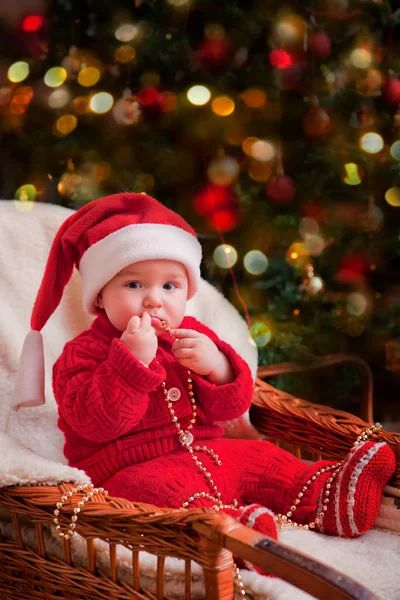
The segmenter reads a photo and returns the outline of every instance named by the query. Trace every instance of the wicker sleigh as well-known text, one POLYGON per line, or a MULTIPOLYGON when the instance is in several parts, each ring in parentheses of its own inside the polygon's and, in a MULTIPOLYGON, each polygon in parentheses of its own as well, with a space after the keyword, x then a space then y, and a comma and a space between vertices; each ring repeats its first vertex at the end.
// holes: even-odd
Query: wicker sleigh
MULTIPOLYGON (((118 600, 167 598, 164 588, 165 559, 169 555, 185 560, 185 599, 192 598, 191 583, 192 560, 203 568, 206 598, 218 600, 232 598, 235 584, 232 553, 259 566, 318 598, 354 598, 371 599, 377 597, 351 579, 291 549, 239 524, 229 517, 205 509, 173 510, 96 495, 82 508, 75 531, 86 540, 86 567, 74 564, 70 539, 62 542, 62 558, 48 556, 44 533, 52 522, 54 508, 60 497, 74 487, 69 482, 56 486, 19 486, 3 488, 0 492, 0 505, 9 515, 15 535, 0 540, 0 600, 19 600, 23 598, 55 599, 60 597, 69 598, 118 600), (141 589, 139 552, 144 550, 157 556, 157 580, 155 593, 141 589), (128 583, 120 580, 118 573, 117 544, 125 546, 132 554, 132 581, 128 583), (109 545, 110 573, 105 573, 96 566, 96 551, 94 541, 97 537, 109 545), (31 522, 36 536, 36 550, 25 543, 21 530, 21 523, 31 522)), ((300 366, 285 364, 260 369, 255 388, 251 416, 259 431, 267 438, 292 449, 296 456, 342 458, 351 446, 355 438, 368 423, 347 413, 312 404, 278 391, 260 378, 268 375, 300 370, 300 366)), ((338 355, 321 359, 314 368, 355 360, 364 372, 363 386, 363 406, 367 413, 371 411, 371 383, 367 366, 351 356, 338 355)), ((60 523, 66 526, 81 495, 75 494, 60 515, 60 523)), ((399 456, 400 434, 384 432, 382 436, 399 456)), ((400 472, 398 468, 387 491, 396 495, 400 484, 400 472)), ((383 514, 381 518, 381 527, 391 523, 394 529, 400 525, 383 514)))

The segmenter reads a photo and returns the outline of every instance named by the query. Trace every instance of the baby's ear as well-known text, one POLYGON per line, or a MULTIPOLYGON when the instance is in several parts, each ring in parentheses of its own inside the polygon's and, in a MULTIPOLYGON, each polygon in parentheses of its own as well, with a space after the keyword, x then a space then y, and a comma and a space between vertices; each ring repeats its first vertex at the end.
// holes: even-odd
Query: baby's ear
POLYGON ((101 309, 104 309, 104 307, 102 299, 101 293, 99 293, 95 301, 95 306, 101 309))

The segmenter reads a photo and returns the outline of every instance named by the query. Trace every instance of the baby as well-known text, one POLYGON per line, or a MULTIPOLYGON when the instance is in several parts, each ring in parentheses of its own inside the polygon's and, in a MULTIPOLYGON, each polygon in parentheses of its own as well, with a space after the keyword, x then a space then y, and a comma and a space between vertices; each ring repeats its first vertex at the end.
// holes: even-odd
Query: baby
POLYGON ((178 215, 147 195, 126 193, 96 200, 81 208, 62 225, 52 245, 47 266, 32 315, 32 329, 39 331, 55 309, 75 265, 82 275, 84 308, 96 317, 91 327, 66 345, 53 370, 53 386, 59 412, 59 426, 65 436, 65 455, 70 465, 85 470, 96 486, 102 485, 112 495, 165 507, 186 507, 206 506, 231 511, 240 506, 257 505, 242 510, 239 517, 254 526, 259 515, 265 515, 266 533, 277 535, 271 511, 280 515, 278 521, 291 521, 330 534, 353 537, 369 529, 376 521, 383 489, 395 468, 395 455, 385 443, 365 441, 355 447, 340 467, 327 460, 308 465, 266 441, 224 439, 218 422, 238 418, 251 404, 253 383, 248 366, 232 348, 194 318, 184 316, 186 303, 196 292, 200 276, 201 247, 192 228, 178 215))

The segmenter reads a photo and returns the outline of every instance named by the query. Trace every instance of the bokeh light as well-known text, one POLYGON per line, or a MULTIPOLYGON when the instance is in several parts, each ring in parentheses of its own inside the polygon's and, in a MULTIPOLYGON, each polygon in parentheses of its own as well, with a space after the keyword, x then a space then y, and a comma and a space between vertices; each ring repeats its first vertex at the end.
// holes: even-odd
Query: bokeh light
POLYGON ((316 295, 317 294, 322 290, 323 290, 324 285, 323 281, 320 277, 316 276, 313 276, 304 285, 304 287, 308 294, 312 295, 316 295))
POLYGON ((210 164, 207 170, 207 175, 210 182, 216 185, 228 186, 233 184, 236 180, 239 174, 239 167, 236 160, 231 157, 227 156, 213 160, 210 164))
POLYGON ((243 261, 245 269, 252 275, 259 275, 265 272, 268 267, 268 259, 264 253, 258 250, 252 250, 247 252, 245 256, 243 261))
POLYGON ((51 108, 56 109, 63 108, 70 101, 71 97, 70 91, 66 87, 62 87, 57 89, 50 93, 48 99, 48 103, 51 108))
POLYGON ((356 163, 348 163, 344 165, 345 170, 345 174, 344 181, 347 185, 356 186, 354 185, 359 185, 362 181, 359 168, 356 163))
POLYGON ((318 235, 319 231, 319 226, 316 220, 310 217, 305 217, 301 219, 299 227, 299 231, 300 235, 304 238, 308 235, 318 235))
POLYGON ((221 96, 214 99, 212 103, 212 108, 213 112, 219 116, 228 116, 233 113, 235 109, 235 105, 232 99, 227 96, 221 96))
POLYGON ((397 141, 393 143, 390 149, 390 152, 392 156, 395 160, 400 161, 400 141, 397 141))
POLYGON ((134 39, 138 35, 139 29, 138 27, 130 23, 126 23, 121 25, 116 29, 115 34, 116 39, 122 42, 128 42, 134 39))
POLYGON ((101 76, 100 70, 95 67, 90 66, 84 68, 79 72, 78 77, 78 83, 85 87, 89 87, 95 85, 99 80, 101 76))
POLYGON ((360 316, 365 313, 368 303, 366 297, 362 294, 358 292, 355 292, 348 295, 346 307, 349 314, 353 316, 360 316))
POLYGON ((388 189, 385 194, 385 199, 387 203, 391 206, 395 207, 399 207, 400 205, 400 187, 395 186, 388 189))
POLYGON ((86 96, 79 96, 74 99, 72 103, 74 111, 78 114, 81 115, 86 114, 90 112, 90 97, 86 96))
POLYGON ((267 162, 271 160, 275 156, 276 152, 274 146, 270 142, 263 140, 258 140, 253 143, 251 147, 250 154, 253 158, 261 162, 267 162))
POLYGON ((293 65, 293 60, 289 53, 284 50, 274 50, 269 54, 269 58, 271 65, 279 69, 285 69, 293 65))
POLYGON ((261 108, 265 105, 266 101, 266 94, 263 90, 256 88, 249 88, 241 94, 241 98, 248 107, 255 109, 261 108))
POLYGON ((67 77, 67 70, 62 67, 51 67, 46 73, 44 79, 45 84, 49 87, 53 88, 61 86, 65 81, 67 77))
POLYGON ((20 187, 16 190, 14 198, 17 200, 21 201, 26 202, 26 201, 31 202, 35 201, 37 193, 37 191, 34 185, 32 184, 25 184, 20 187))
POLYGON ((303 242, 296 241, 291 244, 286 253, 286 261, 292 266, 299 269, 303 268, 309 260, 309 255, 307 251, 306 253, 305 247, 303 242))
POLYGON ((130 62, 135 58, 136 54, 136 50, 131 45, 127 44, 120 47, 116 50, 114 54, 115 60, 121 63, 125 64, 130 62))
POLYGON ((269 324, 264 322, 255 322, 251 328, 250 332, 255 343, 257 347, 263 347, 267 345, 271 341, 272 335, 271 328, 269 324))
POLYGON ((220 267, 226 269, 234 266, 237 261, 238 255, 236 249, 232 246, 228 244, 223 244, 215 248, 213 255, 213 259, 216 265, 220 267))
POLYGON ((43 23, 43 18, 41 15, 37 14, 32 14, 34 15, 29 15, 24 18, 22 22, 22 29, 27 32, 33 32, 38 30, 42 27, 43 23))
POLYGON ((209 101, 211 97, 211 93, 207 87, 201 85, 197 85, 190 88, 187 93, 187 97, 190 102, 195 105, 199 106, 204 105, 209 101))
POLYGON ((251 156, 252 148, 255 143, 259 141, 260 141, 258 137, 251 136, 246 138, 245 139, 242 143, 242 147, 243 151, 246 155, 251 156))
POLYGON ((350 57, 350 62, 356 67, 362 69, 366 69, 370 67, 372 63, 373 57, 372 53, 368 50, 363 48, 356 48, 351 52, 350 57))
POLYGON ((60 117, 56 122, 55 126, 57 131, 63 135, 67 135, 73 131, 77 125, 77 118, 73 115, 67 114, 60 117))
POLYGON ((261 162, 253 160, 250 165, 248 172, 250 177, 255 181, 260 182, 266 182, 270 177, 272 173, 271 168, 265 162, 261 162))
POLYGON ((360 140, 360 146, 364 151, 368 153, 373 154, 380 152, 384 146, 384 142, 382 137, 376 133, 370 132, 363 135, 360 140))
POLYGON ((309 234, 304 237, 304 246, 305 252, 311 255, 317 255, 321 254, 325 247, 325 242, 323 238, 319 235, 315 234, 309 234))
POLYGON ((8 78, 11 82, 16 83, 20 82, 27 78, 29 74, 29 66, 27 62, 19 61, 12 64, 9 68, 7 74, 8 78))
POLYGON ((90 107, 92 111, 98 114, 103 114, 109 111, 112 107, 114 103, 113 96, 107 92, 99 92, 92 97, 90 101, 90 107))

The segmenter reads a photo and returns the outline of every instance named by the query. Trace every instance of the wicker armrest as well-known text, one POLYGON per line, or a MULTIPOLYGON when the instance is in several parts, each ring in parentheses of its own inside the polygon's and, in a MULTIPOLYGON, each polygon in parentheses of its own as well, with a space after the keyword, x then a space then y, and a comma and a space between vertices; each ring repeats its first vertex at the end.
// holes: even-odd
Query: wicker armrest
MULTIPOLYGON (((185 598, 191 598, 191 560, 195 561, 203 567, 207 600, 227 600, 232 598, 234 589, 232 553, 287 581, 319 598, 376 600, 376 596, 351 579, 306 556, 241 525, 229 516, 206 509, 163 509, 150 505, 130 502, 121 498, 110 498, 96 493, 84 506, 79 514, 76 530, 87 542, 88 570, 73 565, 70 540, 63 540, 64 561, 47 556, 43 535, 43 524, 52 524, 54 507, 62 495, 70 491, 74 485, 66 483, 58 486, 27 486, 4 488, 0 490, 0 503, 10 510, 16 534, 16 543, 0 539, 0 559, 2 566, 0 580, 4 593, 18 588, 20 595, 11 597, 24 597, 27 589, 43 589, 49 594, 51 589, 57 590, 57 596, 79 589, 80 597, 120 599, 135 598, 164 598, 164 562, 166 556, 174 556, 185 560, 185 598), (144 550, 157 556, 157 578, 156 595, 141 590, 139 552, 144 550), (120 543, 132 551, 133 587, 119 581, 116 548, 120 543), (110 577, 96 569, 95 537, 109 543, 110 555, 110 577), (20 516, 30 519, 35 525, 37 552, 25 547, 20 526, 20 516)), ((75 494, 59 515, 60 524, 64 527, 69 523, 73 510, 82 495, 75 494)))
POLYGON ((314 359, 312 363, 305 365, 292 362, 288 362, 263 366, 258 368, 258 378, 263 379, 282 374, 296 373, 331 368, 339 365, 348 364, 352 365, 358 372, 360 376, 361 394, 361 402, 360 411, 361 417, 365 422, 373 422, 373 379, 371 370, 369 366, 364 360, 357 356, 351 354, 337 353, 339 354, 328 355, 314 359))
MULTIPOLYGON (((250 409, 250 420, 260 433, 270 440, 288 443, 293 447, 296 455, 301 456, 301 448, 313 453, 313 459, 326 458, 334 460, 342 459, 350 449, 360 432, 370 424, 347 412, 336 410, 326 406, 314 404, 280 391, 258 378, 256 381, 252 405, 250 409)), ((382 431, 379 435, 379 439, 387 442, 394 450, 398 459, 396 472, 389 482, 392 486, 400 487, 400 433, 382 431)))

